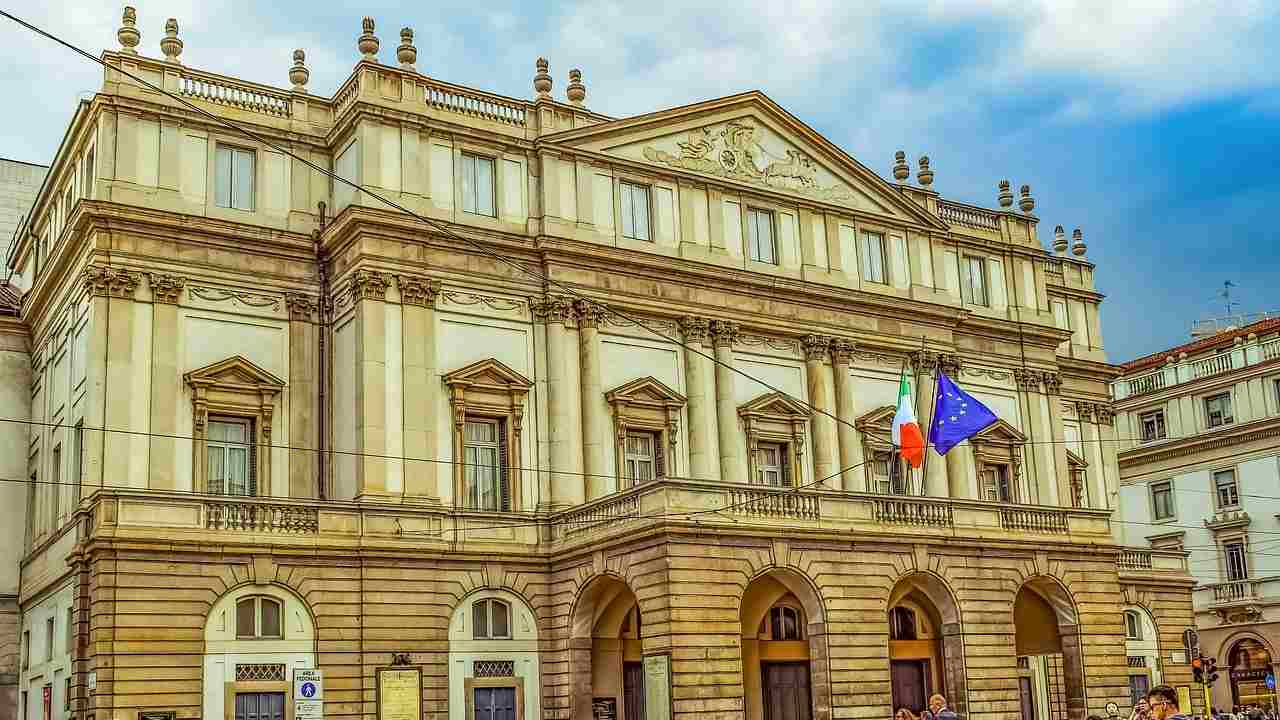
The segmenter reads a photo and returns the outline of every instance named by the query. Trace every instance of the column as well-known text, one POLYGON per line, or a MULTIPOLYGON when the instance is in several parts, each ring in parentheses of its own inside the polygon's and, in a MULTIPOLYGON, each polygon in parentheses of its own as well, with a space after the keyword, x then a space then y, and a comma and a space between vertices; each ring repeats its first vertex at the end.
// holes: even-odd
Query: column
POLYGON ((714 364, 708 356, 714 352, 710 344, 710 325, 708 319, 686 316, 681 322, 685 342, 684 353, 687 405, 687 439, 690 456, 689 476, 701 480, 715 480, 721 476, 717 432, 714 364))
POLYGON ((134 436, 130 431, 147 431, 146 427, 138 427, 133 421, 135 403, 146 402, 146 398, 138 398, 133 390, 136 381, 150 363, 134 356, 136 324, 140 321, 135 312, 134 299, 141 277, 139 273, 115 268, 99 268, 105 285, 93 292, 107 294, 103 319, 106 337, 104 383, 99 397, 103 405, 102 461, 103 485, 109 487, 145 487, 145 469, 140 468, 136 479, 131 464, 147 462, 147 454, 136 457, 134 439, 148 440, 147 436, 134 436))
POLYGON ((976 467, 972 447, 967 440, 952 448, 945 456, 946 473, 950 497, 964 499, 977 499, 979 495, 976 467))
POLYGON ((574 323, 576 316, 571 300, 561 297, 551 297, 535 306, 535 316, 546 325, 548 364, 548 413, 550 444, 550 463, 548 503, 555 509, 583 503, 586 497, 585 479, 581 475, 583 455, 581 418, 578 331, 574 323))
POLYGON ((823 481, 829 487, 839 487, 842 481, 836 477, 840 472, 838 461, 838 446, 835 421, 831 416, 835 414, 834 390, 831 367, 826 363, 832 339, 819 335, 809 335, 802 339, 802 346, 805 356, 809 400, 816 409, 811 418, 814 452, 814 481, 823 481))
POLYGON ((308 295, 289 293, 285 297, 289 318, 289 342, 288 417, 289 435, 287 441, 290 446, 288 453, 288 497, 313 498, 318 496, 319 485, 317 456, 319 444, 318 421, 318 359, 317 336, 318 300, 308 295))
POLYGON ((1107 469, 1104 460, 1105 453, 1100 438, 1099 428, 1096 419, 1095 404, 1087 402, 1076 402, 1077 415, 1080 421, 1083 457, 1089 463, 1086 472, 1086 480, 1088 484, 1089 507, 1104 509, 1110 508, 1106 478, 1107 469))
MULTIPOLYGON (((89 296, 86 363, 86 390, 84 423, 87 428, 102 428, 105 421, 105 397, 108 339, 107 333, 108 323, 110 269, 91 265, 85 269, 81 279, 85 291, 89 296)), ((84 435, 83 495, 87 495, 103 485, 106 476, 103 460, 105 449, 105 433, 95 429, 86 429, 84 435)))
POLYGON ((1044 389, 1044 401, 1048 414, 1048 422, 1051 432, 1049 437, 1042 439, 1041 446, 1045 445, 1043 440, 1053 440, 1046 449, 1052 452, 1052 466, 1058 490, 1059 504, 1068 508, 1072 503, 1072 495, 1070 485, 1070 472, 1067 460, 1067 449, 1060 394, 1061 376, 1055 372, 1044 372, 1042 376, 1042 385, 1044 389))
MULTIPOLYGON (((1111 405, 1106 403, 1097 403, 1094 409, 1102 449, 1099 454, 1102 458, 1105 469, 1106 501, 1105 507, 1113 509, 1119 508, 1119 485, 1120 473, 1118 463, 1118 454, 1110 448, 1116 447, 1116 438, 1117 434, 1114 422, 1115 412, 1111 405)), ((1121 525, 1117 522, 1114 526, 1118 538, 1121 532, 1121 525)))
POLYGON ((601 377, 601 352, 598 325, 602 310, 596 305, 588 301, 580 300, 575 303, 579 321, 579 336, 582 418, 582 453, 588 501, 608 494, 616 490, 616 479, 606 464, 606 444, 611 436, 607 405, 603 393, 601 377))
POLYGON ((450 469, 432 461, 439 457, 438 412, 443 387, 436 366, 436 332, 434 306, 440 287, 438 282, 425 277, 400 275, 397 279, 401 302, 403 380, 402 378, 404 469, 404 501, 439 504, 439 482, 449 482, 453 475, 450 469))
POLYGON ((747 482, 746 469, 746 452, 745 443, 739 428, 735 398, 735 374, 732 370, 734 360, 733 346, 739 336, 739 326, 736 322, 715 320, 710 323, 715 356, 717 362, 715 371, 716 387, 716 407, 721 473, 721 478, 727 482, 747 482))
POLYGON ((1024 467, 1028 477, 1028 488, 1031 492, 1030 503, 1049 506, 1061 506, 1053 444, 1044 442, 1052 439, 1045 397, 1039 392, 1042 374, 1038 371, 1025 368, 1016 368, 1013 374, 1019 390, 1019 398, 1025 420, 1024 433, 1027 437, 1027 443, 1024 447, 1024 467))
POLYGON ((854 343, 846 339, 835 339, 832 344, 833 370, 836 413, 841 422, 837 424, 842 489, 848 491, 866 491, 866 475, 861 442, 854 426, 855 408, 853 383, 850 373, 854 343))
POLYGON ((357 500, 381 500, 388 499, 386 445, 387 360, 386 355, 386 292, 390 284, 390 276, 376 271, 357 270, 348 289, 356 306, 356 426, 357 448, 362 455, 356 457, 357 478, 357 500))
POLYGON ((172 490, 176 488, 178 434, 179 404, 183 396, 183 379, 178 356, 178 302, 185 284, 185 278, 179 276, 149 273, 149 284, 152 296, 153 337, 151 346, 152 364, 150 403, 150 431, 152 435, 149 461, 148 486, 154 489, 172 490))

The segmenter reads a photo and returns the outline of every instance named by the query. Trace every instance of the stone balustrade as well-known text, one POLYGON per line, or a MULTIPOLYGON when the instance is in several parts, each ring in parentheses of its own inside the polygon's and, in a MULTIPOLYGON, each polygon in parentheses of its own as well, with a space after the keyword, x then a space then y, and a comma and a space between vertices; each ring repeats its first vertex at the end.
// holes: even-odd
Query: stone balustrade
POLYGON ((943 500, 935 500, 924 498, 898 498, 885 497, 873 499, 875 520, 888 524, 933 527, 953 527, 954 521, 951 504, 943 500))
POLYGON ((997 230, 999 226, 999 216, 997 212, 975 206, 939 199, 937 206, 937 211, 940 219, 950 224, 955 224, 988 230, 997 230))
POLYGON ((186 97, 251 112, 255 112, 287 119, 291 113, 291 101, 287 93, 274 91, 270 89, 240 80, 234 80, 188 70, 184 70, 178 80, 177 93, 186 97))
POLYGON ((1193 382, 1280 359, 1280 338, 1262 342, 1255 336, 1251 335, 1247 338, 1237 338, 1234 345, 1225 351, 1206 356, 1190 358, 1184 353, 1177 356, 1171 355, 1166 358, 1163 365, 1157 368, 1143 368, 1132 377, 1122 377, 1112 382, 1113 397, 1117 400, 1152 393, 1181 384, 1193 382))
POLYGON ((1232 581, 1206 586, 1213 591, 1213 603, 1223 605, 1251 602, 1259 597, 1260 580, 1246 579, 1247 580, 1232 581))
POLYGON ((1064 534, 1070 532, 1067 511, 1052 509, 1028 508, 1005 508, 1000 511, 1001 526, 1006 529, 1018 531, 1026 531, 1043 534, 1064 534))
POLYGON ((266 503, 254 498, 241 501, 208 500, 204 502, 204 527, 208 529, 269 533, 290 533, 313 534, 319 532, 318 511, 314 508, 286 504, 266 503))
POLYGON ((1151 570, 1153 565, 1151 550, 1127 548, 1122 550, 1117 560, 1118 567, 1123 570, 1151 570))

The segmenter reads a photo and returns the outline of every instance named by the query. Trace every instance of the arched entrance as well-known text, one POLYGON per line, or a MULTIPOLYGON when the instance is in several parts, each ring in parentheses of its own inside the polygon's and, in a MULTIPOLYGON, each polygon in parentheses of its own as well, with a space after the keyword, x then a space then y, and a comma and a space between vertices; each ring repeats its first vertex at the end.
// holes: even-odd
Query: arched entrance
POLYGON ((1086 716, 1086 701, 1078 618, 1074 603, 1067 589, 1053 578, 1041 576, 1029 579, 1019 588, 1014 604, 1015 646, 1018 657, 1021 716, 1050 720, 1083 720, 1086 716))
POLYGON ((1277 708, 1275 691, 1268 689, 1266 683, 1267 676, 1273 673, 1271 652, 1263 643, 1253 638, 1244 638, 1234 644, 1228 654, 1229 672, 1232 695, 1232 704, 1241 706, 1256 705, 1262 708, 1277 708))
POLYGON ((533 611, 517 594, 502 588, 486 588, 470 594, 454 608, 449 627, 449 717, 454 720, 469 718, 498 718, 514 720, 538 719, 540 704, 538 629, 533 611))
POLYGON ((741 602, 743 683, 746 720, 804 720, 830 716, 830 698, 825 629, 825 612, 817 592, 808 581, 792 570, 772 569, 752 580, 745 590, 741 602))
POLYGON ((1125 644, 1130 700, 1131 704, 1136 704, 1138 700, 1145 697, 1150 688, 1160 684, 1162 677, 1159 666, 1159 635, 1153 619, 1146 609, 1132 604, 1124 609, 1122 615, 1125 628, 1125 644))
POLYGON ((609 715, 620 720, 642 720, 646 719, 642 647, 641 641, 642 621, 636 597, 630 588, 619 578, 602 576, 593 580, 580 592, 571 616, 570 659, 572 718, 591 718, 600 714, 609 715))
POLYGON ((926 708, 929 696, 937 692, 946 696, 950 707, 962 715, 967 714, 967 694, 963 640, 957 603, 948 587, 936 576, 929 573, 914 573, 900 579, 891 592, 888 605, 889 649, 892 705, 894 709, 905 706, 917 714, 926 708))

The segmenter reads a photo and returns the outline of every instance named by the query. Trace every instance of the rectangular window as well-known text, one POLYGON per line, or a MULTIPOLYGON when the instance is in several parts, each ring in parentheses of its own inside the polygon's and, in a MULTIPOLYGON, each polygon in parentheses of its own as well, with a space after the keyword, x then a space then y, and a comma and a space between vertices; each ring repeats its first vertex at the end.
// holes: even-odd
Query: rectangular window
POLYGON ((219 145, 216 150, 216 171, 215 184, 216 204, 220 207, 250 211, 254 209, 255 163, 255 151, 246 149, 219 145))
MULTIPOLYGON (((38 496, 38 472, 34 471, 29 475, 26 521, 26 544, 29 550, 38 534, 37 527, 38 518, 36 512, 38 496)), ((38 463, 38 455, 31 460, 33 465, 38 463)))
POLYGON ((1126 630, 1126 639, 1137 640, 1142 640, 1141 625, 1139 617, 1136 612, 1130 611, 1126 611, 1124 615, 1126 630))
POLYGON ((24 671, 30 667, 30 659, 31 655, 30 646, 30 631, 24 631, 22 635, 22 656, 21 667, 24 671))
POLYGON ((62 452, 61 443, 54 446, 52 453, 51 481, 48 494, 50 501, 49 515, 51 532, 57 530, 60 525, 60 514, 61 498, 63 494, 61 469, 62 463, 62 452))
POLYGON ((628 432, 625 439, 625 463, 626 477, 631 480, 633 485, 653 480, 657 475, 655 451, 656 444, 654 433, 644 432, 628 432))
POLYGON ((1012 490, 1009 479, 1009 469, 1007 465, 984 465, 982 474, 983 482, 983 495, 986 500, 996 502, 1012 502, 1012 490))
POLYGON ((1165 520, 1173 518, 1175 514, 1173 500, 1171 482, 1166 481, 1151 484, 1151 490, 1154 520, 1165 520))
POLYGON ((251 424, 249 420, 229 418, 209 418, 207 434, 208 493, 243 496, 255 494, 251 474, 251 424))
POLYGON ((647 186, 639 185, 626 182, 620 182, 620 201, 622 220, 622 233, 624 237, 634 239, 648 241, 652 240, 650 229, 650 192, 647 186))
POLYGON ((1140 414, 1141 434, 1142 442, 1150 442, 1166 439, 1167 435, 1166 431, 1165 416, 1163 410, 1154 411, 1140 414))
POLYGON ((862 239, 863 271, 862 276, 865 281, 883 284, 887 283, 885 271, 886 270, 884 234, 873 232, 864 232, 862 239))
POLYGON ((55 618, 51 616, 46 621, 46 634, 45 657, 46 662, 52 661, 53 657, 55 633, 55 618))
POLYGON ((774 239, 774 216, 772 211, 753 208, 748 208, 747 216, 748 230, 748 245, 749 259, 759 262, 777 265, 776 245, 774 239))
POLYGON ((64 683, 64 711, 69 711, 71 708, 72 677, 66 677, 64 683))
POLYGON ((1216 471, 1213 475, 1216 495, 1219 509, 1235 508, 1239 505, 1238 489, 1235 472, 1232 468, 1226 470, 1216 471))
POLYGON ((964 256, 962 260, 962 295, 965 302, 974 305, 989 306, 987 288, 986 262, 984 258, 972 256, 964 256))
POLYGON ((1224 554, 1226 565, 1227 580, 1232 582, 1244 580, 1249 577, 1244 542, 1234 542, 1224 545, 1224 554))
POLYGON ((71 490, 70 512, 74 512, 79 503, 83 486, 84 472, 84 456, 85 452, 83 419, 75 425, 73 430, 74 474, 73 483, 71 490))
POLYGON ((93 191, 95 166, 95 151, 92 147, 86 155, 83 162, 82 173, 82 197, 91 199, 93 191))
POLYGON ((759 443, 756 478, 759 484, 782 487, 790 486, 791 482, 787 443, 766 443, 759 443))
POLYGON ((1142 700, 1146 698, 1150 688, 1150 678, 1146 675, 1133 674, 1128 676, 1129 687, 1131 696, 1131 706, 1135 706, 1142 700))
POLYGON ((508 509, 504 489, 506 477, 503 423, 499 420, 478 419, 468 418, 464 426, 464 476, 466 481, 465 494, 466 504, 469 509, 496 511, 508 509))
POLYGON ((1234 421, 1233 418, 1231 397, 1230 393, 1222 393, 1205 399, 1206 418, 1208 427, 1212 428, 1230 424, 1234 421))
POLYGON ((494 159, 462 153, 461 158, 462 190, 462 209, 466 213, 495 217, 494 159))
POLYGON ((74 608, 67 609, 66 620, 66 652, 74 658, 76 642, 76 634, 74 608))
POLYGON ((1070 329, 1067 307, 1066 303, 1062 301, 1054 300, 1052 306, 1055 322, 1055 326, 1061 329, 1070 329))

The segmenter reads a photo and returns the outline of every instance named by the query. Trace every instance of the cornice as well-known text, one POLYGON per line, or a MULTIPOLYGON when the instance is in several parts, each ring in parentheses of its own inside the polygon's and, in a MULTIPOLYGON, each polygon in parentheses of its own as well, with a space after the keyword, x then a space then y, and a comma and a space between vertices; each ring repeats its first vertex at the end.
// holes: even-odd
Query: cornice
POLYGON ((1182 439, 1122 450, 1117 454, 1120 468, 1131 468, 1148 463, 1184 457, 1198 453, 1226 448, 1266 439, 1280 437, 1280 417, 1271 417, 1230 426, 1213 432, 1182 439))

